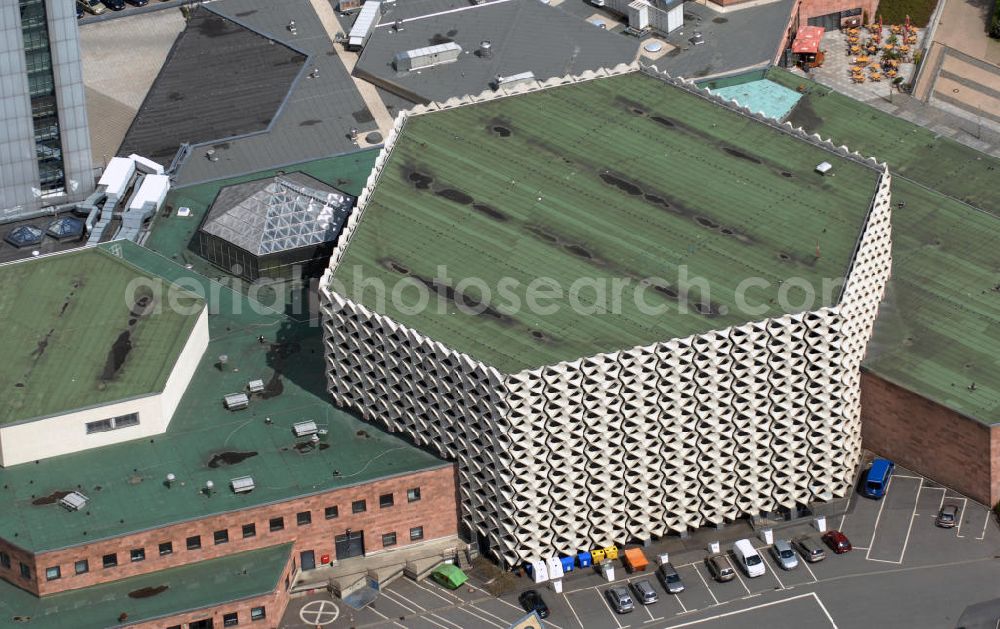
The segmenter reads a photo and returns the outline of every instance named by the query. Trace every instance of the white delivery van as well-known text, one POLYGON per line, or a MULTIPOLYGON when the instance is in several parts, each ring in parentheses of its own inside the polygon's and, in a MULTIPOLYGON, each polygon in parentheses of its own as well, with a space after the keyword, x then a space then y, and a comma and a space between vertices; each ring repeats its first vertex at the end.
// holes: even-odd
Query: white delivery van
POLYGON ((740 567, 747 576, 752 578, 764 575, 766 571, 765 565, 761 556, 748 539, 741 539, 736 541, 733 547, 733 553, 740 567))

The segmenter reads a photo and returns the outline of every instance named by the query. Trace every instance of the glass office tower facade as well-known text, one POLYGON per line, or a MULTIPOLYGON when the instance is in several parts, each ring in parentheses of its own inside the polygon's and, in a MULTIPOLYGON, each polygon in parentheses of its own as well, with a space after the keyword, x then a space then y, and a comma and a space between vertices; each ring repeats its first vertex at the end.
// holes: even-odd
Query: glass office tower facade
POLYGON ((79 45, 74 3, 64 0, 18 0, 0 3, 0 147, 0 219, 10 219, 33 212, 41 207, 81 199, 94 189, 79 45))

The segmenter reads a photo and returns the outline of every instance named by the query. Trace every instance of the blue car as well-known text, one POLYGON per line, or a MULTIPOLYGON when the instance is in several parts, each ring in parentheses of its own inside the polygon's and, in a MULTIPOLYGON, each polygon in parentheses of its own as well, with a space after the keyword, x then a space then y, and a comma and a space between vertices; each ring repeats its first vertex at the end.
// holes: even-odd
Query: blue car
POLYGON ((862 487, 862 491, 865 496, 875 499, 880 499, 884 496, 891 477, 894 470, 894 463, 886 459, 876 458, 867 471, 862 487))

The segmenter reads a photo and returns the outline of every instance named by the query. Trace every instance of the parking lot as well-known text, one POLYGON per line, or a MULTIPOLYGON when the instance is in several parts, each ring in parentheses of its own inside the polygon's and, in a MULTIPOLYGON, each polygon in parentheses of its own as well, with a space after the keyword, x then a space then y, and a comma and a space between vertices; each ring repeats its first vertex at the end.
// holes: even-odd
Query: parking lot
MULTIPOLYGON (((552 612, 546 624, 557 629, 601 629, 768 626, 773 627, 954 627, 966 607, 998 598, 1000 532, 988 508, 906 470, 897 468, 884 500, 876 501, 854 495, 847 514, 828 520, 827 527, 841 529, 855 546, 852 552, 838 556, 827 550, 827 559, 811 565, 802 561, 792 572, 779 569, 768 552, 762 552, 767 570, 765 575, 751 579, 737 570, 737 578, 727 583, 714 582, 703 564, 704 551, 690 551, 670 556, 687 589, 677 595, 667 595, 650 570, 630 575, 617 565, 615 585, 650 578, 659 594, 659 602, 620 616, 612 611, 603 594, 610 584, 591 570, 571 572, 564 580, 564 592, 558 595, 546 585, 532 586, 526 578, 519 579, 516 591, 498 600, 488 595, 477 582, 450 592, 429 581, 418 583, 402 579, 389 585, 372 607, 358 612, 343 610, 330 627, 393 627, 450 629, 472 627, 505 627, 522 614, 516 595, 531 586, 539 589, 552 612), (952 529, 937 528, 934 521, 941 506, 947 503, 961 506, 960 524, 952 529)), ((807 522, 775 531, 775 538, 788 538, 815 531, 807 522)), ((282 627, 314 626, 293 621, 295 606, 327 595, 293 601, 282 627)), ((766 544, 753 538, 753 545, 765 551, 766 544)))

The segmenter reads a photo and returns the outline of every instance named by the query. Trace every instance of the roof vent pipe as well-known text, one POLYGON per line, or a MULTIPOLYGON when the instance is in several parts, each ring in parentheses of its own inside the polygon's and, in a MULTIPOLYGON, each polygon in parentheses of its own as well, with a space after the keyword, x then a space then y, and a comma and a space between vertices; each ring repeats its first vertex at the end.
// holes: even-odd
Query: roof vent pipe
POLYGON ((492 58, 492 43, 488 40, 483 40, 480 44, 478 52, 481 58, 492 58))

